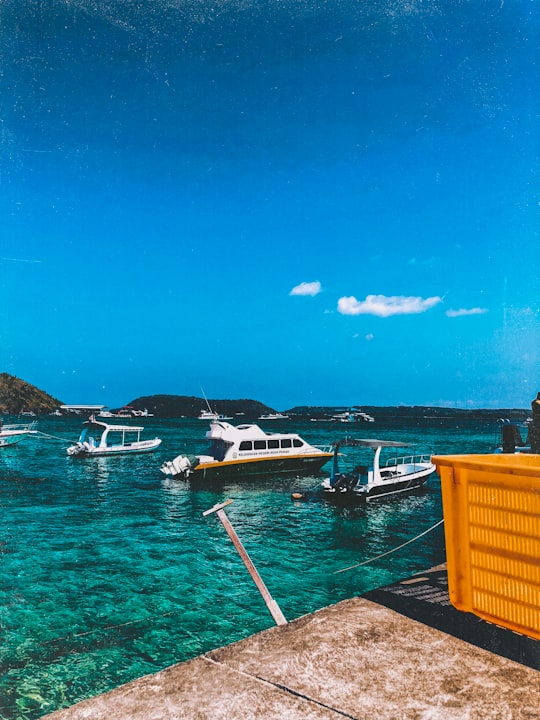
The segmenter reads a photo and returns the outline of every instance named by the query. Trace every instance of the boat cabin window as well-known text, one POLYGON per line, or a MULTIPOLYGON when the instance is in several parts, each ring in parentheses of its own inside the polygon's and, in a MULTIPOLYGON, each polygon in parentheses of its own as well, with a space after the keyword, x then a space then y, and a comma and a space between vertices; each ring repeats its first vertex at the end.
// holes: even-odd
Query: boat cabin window
POLYGON ((270 449, 289 448, 295 447, 298 448, 303 446, 304 444, 300 439, 283 438, 281 439, 258 440, 252 441, 244 440, 240 442, 239 451, 263 450, 270 449))
POLYGON ((214 439, 209 449, 209 454, 217 461, 221 461, 224 459, 226 454, 229 447, 232 443, 228 443, 221 439, 214 439))

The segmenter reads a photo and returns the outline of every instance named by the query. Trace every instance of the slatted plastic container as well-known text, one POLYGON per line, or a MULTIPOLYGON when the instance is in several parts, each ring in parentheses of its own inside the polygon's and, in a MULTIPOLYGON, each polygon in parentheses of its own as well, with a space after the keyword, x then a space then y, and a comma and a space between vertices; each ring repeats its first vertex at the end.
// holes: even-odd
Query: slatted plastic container
POLYGON ((533 638, 540 639, 540 454, 512 454, 435 456, 433 460, 441 478, 450 601, 456 608, 473 613, 489 621, 533 638))

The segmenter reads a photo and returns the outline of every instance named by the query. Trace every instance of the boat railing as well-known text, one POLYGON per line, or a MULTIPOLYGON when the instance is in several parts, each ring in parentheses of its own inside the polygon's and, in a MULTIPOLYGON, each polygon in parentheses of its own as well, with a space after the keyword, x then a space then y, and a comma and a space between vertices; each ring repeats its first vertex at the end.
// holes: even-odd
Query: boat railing
POLYGON ((312 446, 316 448, 318 448, 317 449, 327 453, 333 453, 335 449, 335 447, 330 444, 322 445, 316 444, 312 446))
POLYGON ((411 455, 388 459, 386 463, 386 467, 390 466, 399 465, 412 465, 422 463, 431 463, 431 456, 426 454, 422 455, 411 455))
POLYGON ((0 430, 5 431, 31 431, 35 429, 37 425, 37 421, 30 421, 32 422, 25 423, 7 424, 3 424, 0 426, 0 430))

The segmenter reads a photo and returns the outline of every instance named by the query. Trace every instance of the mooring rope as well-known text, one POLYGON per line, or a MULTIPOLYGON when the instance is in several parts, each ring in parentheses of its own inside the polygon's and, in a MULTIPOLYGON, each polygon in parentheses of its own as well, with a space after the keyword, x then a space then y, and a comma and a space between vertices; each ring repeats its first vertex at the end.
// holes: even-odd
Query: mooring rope
POLYGON ((41 436, 48 439, 52 439, 64 442, 68 444, 73 444, 75 441, 71 439, 63 437, 56 436, 49 434, 37 430, 32 432, 32 434, 41 436))
POLYGON ((362 562, 336 571, 332 574, 337 574, 360 567, 361 566, 368 564, 388 555, 393 553, 409 544, 410 544, 432 531, 443 523, 445 519, 442 519, 434 525, 421 533, 415 537, 396 547, 373 558, 366 560, 362 562))
MULTIPOLYGON (((102 627, 97 627, 90 630, 68 635, 63 637, 46 640, 38 640, 36 644, 43 645, 47 645, 55 643, 63 643, 90 635, 95 633, 108 631, 161 619, 185 612, 184 608, 171 611, 121 623, 102 627)), ((195 639, 199 640, 200 638, 183 627, 183 632, 195 639)))

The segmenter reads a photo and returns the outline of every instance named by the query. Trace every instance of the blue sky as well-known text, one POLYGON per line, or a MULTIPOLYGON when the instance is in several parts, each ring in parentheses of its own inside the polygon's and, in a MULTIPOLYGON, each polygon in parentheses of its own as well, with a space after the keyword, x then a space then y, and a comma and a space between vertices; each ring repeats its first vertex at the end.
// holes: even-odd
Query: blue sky
POLYGON ((0 368, 40 387, 65 402, 121 405, 139 396, 164 393, 225 398, 254 398, 280 410, 301 404, 364 405, 416 404, 467 407, 527 407, 540 388, 539 111, 539 15, 534 3, 372 2, 199 2, 123 3, 70 1, 29 6, 10 0, 2 4, 3 56, 0 228, 0 368))

